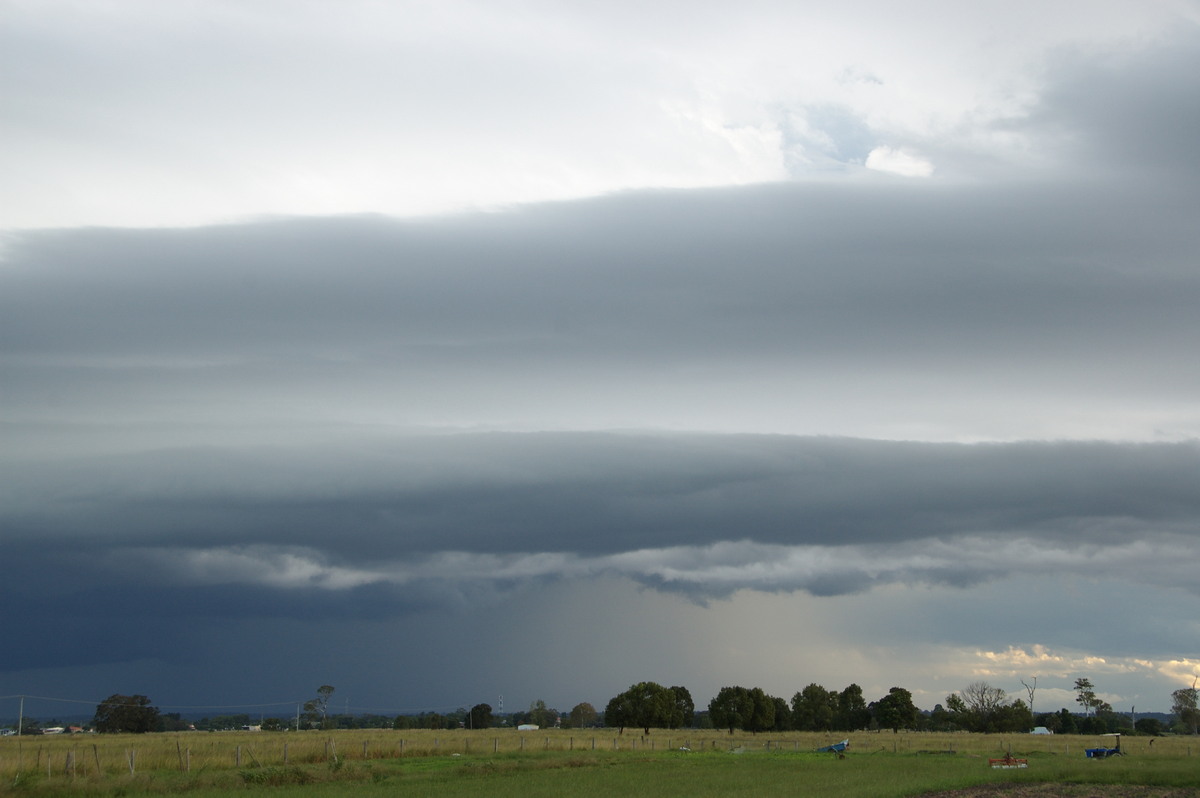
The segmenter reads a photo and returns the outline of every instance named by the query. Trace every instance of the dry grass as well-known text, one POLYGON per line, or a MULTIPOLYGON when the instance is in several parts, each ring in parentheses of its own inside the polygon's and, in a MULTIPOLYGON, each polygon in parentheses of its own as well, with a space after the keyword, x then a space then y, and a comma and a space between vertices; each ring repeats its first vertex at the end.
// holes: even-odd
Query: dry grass
MULTIPOLYGON (((849 737, 851 755, 918 755, 934 757, 953 751, 960 757, 993 757, 1009 752, 1017 756, 1082 759, 1084 749, 1112 745, 1112 738, 1061 736, 883 733, 822 734, 794 733, 752 735, 708 730, 654 730, 649 737, 628 729, 622 736, 612 729, 517 731, 512 729, 458 730, 385 730, 284 732, 201 732, 136 735, 66 735, 0 738, 0 784, 14 784, 24 774, 68 782, 157 774, 235 774, 248 771, 287 772, 291 767, 330 766, 385 760, 463 756, 471 758, 559 752, 624 752, 659 753, 687 747, 693 751, 804 752, 849 737)), ((1123 737, 1122 749, 1139 759, 1177 759, 1200 755, 1200 740, 1193 738, 1153 738, 1123 737)))

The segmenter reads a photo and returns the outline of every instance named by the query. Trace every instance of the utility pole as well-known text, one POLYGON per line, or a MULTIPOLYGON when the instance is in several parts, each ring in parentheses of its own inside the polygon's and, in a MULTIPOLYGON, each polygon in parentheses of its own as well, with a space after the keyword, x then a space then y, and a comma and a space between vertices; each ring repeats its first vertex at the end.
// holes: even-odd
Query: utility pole
POLYGON ((17 734, 19 736, 23 735, 22 734, 23 724, 23 711, 24 695, 20 695, 18 727, 17 734))

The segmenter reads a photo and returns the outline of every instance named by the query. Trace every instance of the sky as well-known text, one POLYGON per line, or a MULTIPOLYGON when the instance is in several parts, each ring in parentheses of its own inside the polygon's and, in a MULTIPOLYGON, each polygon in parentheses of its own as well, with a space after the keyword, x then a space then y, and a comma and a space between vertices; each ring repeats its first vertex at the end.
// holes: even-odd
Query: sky
POLYGON ((1200 3, 1189 0, 944 2, 521 2, 0 0, 0 676, 0 717, 14 715, 20 694, 30 714, 85 714, 110 693, 145 694, 166 712, 288 714, 328 683, 339 710, 393 714, 488 704, 505 711, 604 703, 637 681, 687 686, 701 708, 725 685, 756 686, 786 699, 813 682, 835 690, 857 682, 869 702, 902 685, 925 710, 975 681, 986 681, 1045 711, 1076 707, 1072 685, 1083 676, 1117 711, 1161 711, 1200 674, 1200 323, 1200 104, 1200 3))

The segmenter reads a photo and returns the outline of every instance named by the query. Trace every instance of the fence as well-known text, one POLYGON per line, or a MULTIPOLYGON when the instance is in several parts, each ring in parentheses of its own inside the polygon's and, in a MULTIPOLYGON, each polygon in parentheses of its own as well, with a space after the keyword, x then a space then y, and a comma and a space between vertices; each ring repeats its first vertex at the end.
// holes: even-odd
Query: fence
MULTIPOLYGON (((827 733, 729 734, 714 730, 653 730, 651 736, 627 729, 623 735, 612 729, 557 729, 526 733, 508 729, 478 730, 376 730, 284 732, 188 732, 142 735, 102 735, 86 734, 0 738, 0 778, 13 778, 24 772, 76 778, 98 778, 138 772, 212 770, 408 757, 505 755, 555 751, 664 752, 673 750, 747 752, 808 752, 848 737, 850 755, 888 752, 913 754, 954 752, 981 755, 1036 753, 1083 757, 1085 749, 1108 743, 1109 738, 1068 735, 991 735, 919 733, 827 733)), ((1192 756, 1193 748, 1200 754, 1200 740, 1184 737, 1122 737, 1122 750, 1130 755, 1171 757, 1192 756)))

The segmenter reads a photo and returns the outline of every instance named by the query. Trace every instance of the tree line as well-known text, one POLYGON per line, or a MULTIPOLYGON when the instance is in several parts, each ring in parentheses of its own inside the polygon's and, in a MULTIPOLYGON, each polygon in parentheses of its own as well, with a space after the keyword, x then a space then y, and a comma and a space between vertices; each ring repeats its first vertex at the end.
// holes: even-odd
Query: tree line
MULTIPOLYGON (((1078 678, 1074 687, 1082 715, 1063 708, 1056 712, 1034 714, 1032 708, 1037 681, 1026 685, 1029 703, 983 681, 973 682, 924 713, 914 705, 910 691, 896 686, 875 701, 867 702, 860 686, 852 683, 838 692, 811 682, 789 700, 770 695, 759 687, 723 686, 705 708, 698 711, 688 688, 640 681, 612 698, 601 713, 589 703, 579 703, 567 714, 536 700, 527 711, 498 716, 486 702, 445 714, 430 712, 413 715, 331 715, 328 710, 334 687, 322 685, 294 719, 266 718, 253 725, 249 714, 225 715, 188 722, 177 713, 161 713, 146 696, 114 694, 97 705, 92 725, 95 731, 135 733, 155 731, 239 729, 259 725, 263 730, 357 728, 481 728, 529 723, 544 728, 558 726, 581 728, 598 726, 641 729, 645 735, 653 728, 669 729, 707 727, 754 733, 792 731, 843 732, 871 729, 1023 733, 1038 725, 1054 733, 1102 734, 1116 732, 1154 734, 1169 732, 1196 734, 1200 725, 1200 695, 1195 684, 1171 693, 1173 724, 1168 728, 1157 718, 1132 719, 1099 698, 1090 679, 1078 678)), ((36 733, 36 723, 29 724, 26 733, 36 733)))

